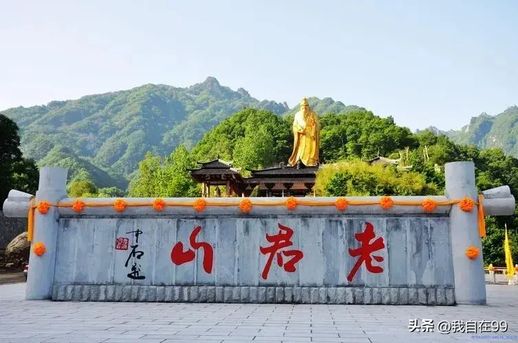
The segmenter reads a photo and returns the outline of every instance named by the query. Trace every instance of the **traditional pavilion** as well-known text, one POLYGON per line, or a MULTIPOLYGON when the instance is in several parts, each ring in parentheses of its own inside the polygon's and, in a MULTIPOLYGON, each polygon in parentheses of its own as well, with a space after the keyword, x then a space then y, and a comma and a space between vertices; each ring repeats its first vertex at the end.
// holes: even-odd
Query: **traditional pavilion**
POLYGON ((218 159, 206 162, 197 162, 202 166, 199 168, 190 170, 191 177, 197 182, 202 184, 202 197, 210 197, 211 193, 211 186, 216 187, 214 192, 217 197, 222 196, 220 186, 222 186, 226 189, 225 196, 241 196, 243 192, 243 179, 237 168, 233 168, 231 163, 218 159))
POLYGON ((250 196, 257 187, 256 195, 263 197, 304 196, 310 194, 315 183, 316 173, 319 167, 307 167, 301 164, 297 166, 285 166, 282 162, 278 167, 274 167, 257 170, 251 170, 251 177, 242 177, 238 170, 232 167, 231 163, 217 159, 209 162, 197 162, 201 165, 199 168, 191 170, 191 175, 193 179, 202 184, 202 197, 210 197, 211 195, 220 196, 250 196), (213 192, 210 191, 213 186, 213 192))
POLYGON ((315 181, 319 163, 320 126, 317 115, 312 111, 305 97, 300 104, 300 110, 295 114, 292 128, 294 137, 293 152, 289 158, 287 166, 282 163, 275 167, 258 170, 250 170, 251 177, 243 177, 237 169, 233 168, 231 163, 218 159, 206 162, 198 162, 199 168, 191 170, 191 175, 194 180, 202 184, 202 197, 209 197, 213 194, 218 197, 222 195, 220 187, 225 187, 225 196, 250 196, 255 188, 258 196, 270 197, 277 196, 304 196, 311 194, 315 181), (211 194, 211 187, 215 187, 213 192, 211 194))

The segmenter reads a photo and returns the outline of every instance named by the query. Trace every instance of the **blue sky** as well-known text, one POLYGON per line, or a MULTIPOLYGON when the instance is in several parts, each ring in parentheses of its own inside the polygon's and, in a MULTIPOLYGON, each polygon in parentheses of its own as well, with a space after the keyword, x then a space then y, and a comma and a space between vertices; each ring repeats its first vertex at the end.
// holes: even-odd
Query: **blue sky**
POLYGON ((177 1, 171 0, 127 1, 44 1, 29 0, 25 1, 3 1, 0 8, 0 109, 21 105, 27 106, 80 97, 84 95, 130 88, 147 83, 162 83, 177 86, 186 86, 203 81, 208 76, 215 76, 221 83, 234 89, 244 87, 253 97, 287 102, 291 107, 304 96, 332 97, 345 103, 363 106, 382 116, 392 115, 397 123, 415 129, 433 125, 443 129, 459 128, 468 122, 470 117, 485 112, 494 115, 518 103, 518 1, 311 1, 307 0, 289 1, 272 0, 254 1, 177 1))

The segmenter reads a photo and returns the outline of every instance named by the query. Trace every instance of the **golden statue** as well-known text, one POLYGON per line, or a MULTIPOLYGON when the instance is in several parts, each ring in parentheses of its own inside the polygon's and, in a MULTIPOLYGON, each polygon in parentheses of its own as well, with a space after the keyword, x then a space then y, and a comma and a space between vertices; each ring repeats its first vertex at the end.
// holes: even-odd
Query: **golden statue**
POLYGON ((304 98, 300 104, 300 110, 294 115, 293 126, 294 142, 293 151, 288 161, 290 166, 295 166, 300 161, 306 166, 315 166, 319 164, 319 153, 320 131, 320 127, 317 115, 312 111, 306 98, 304 98))

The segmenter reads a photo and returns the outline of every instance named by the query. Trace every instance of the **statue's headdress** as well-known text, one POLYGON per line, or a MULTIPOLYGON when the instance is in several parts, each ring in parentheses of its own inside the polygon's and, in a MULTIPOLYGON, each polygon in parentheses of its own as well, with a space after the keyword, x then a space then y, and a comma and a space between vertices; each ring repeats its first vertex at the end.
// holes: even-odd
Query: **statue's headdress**
POLYGON ((309 106, 309 104, 306 97, 304 97, 301 102, 300 105, 301 107, 305 106, 309 106))

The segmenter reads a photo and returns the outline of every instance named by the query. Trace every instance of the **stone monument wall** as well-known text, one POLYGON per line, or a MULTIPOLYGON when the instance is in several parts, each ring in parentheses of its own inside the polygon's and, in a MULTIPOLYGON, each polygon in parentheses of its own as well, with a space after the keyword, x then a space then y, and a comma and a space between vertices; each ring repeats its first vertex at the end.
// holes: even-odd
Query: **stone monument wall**
POLYGON ((448 216, 321 215, 314 209, 308 209, 305 214, 226 216, 209 215, 194 217, 157 216, 149 218, 61 218, 59 226, 53 300, 81 300, 142 301, 198 301, 328 303, 454 304, 454 282, 448 216), (363 262, 354 274, 350 273, 360 258, 351 255, 350 249, 358 249, 361 244, 354 236, 365 231, 369 225, 384 247, 371 253, 381 259, 371 263, 382 270, 371 272, 363 262), (196 228, 200 228, 194 242, 209 244, 211 252, 203 248, 194 249, 189 238, 196 228), (184 246, 176 252, 192 251, 191 258, 185 253, 181 264, 171 256, 179 242, 184 246), (301 257, 290 269, 289 262, 297 252, 301 257), (275 245, 284 241, 291 245, 275 250, 275 245), (291 229, 291 238, 285 235, 291 229))

